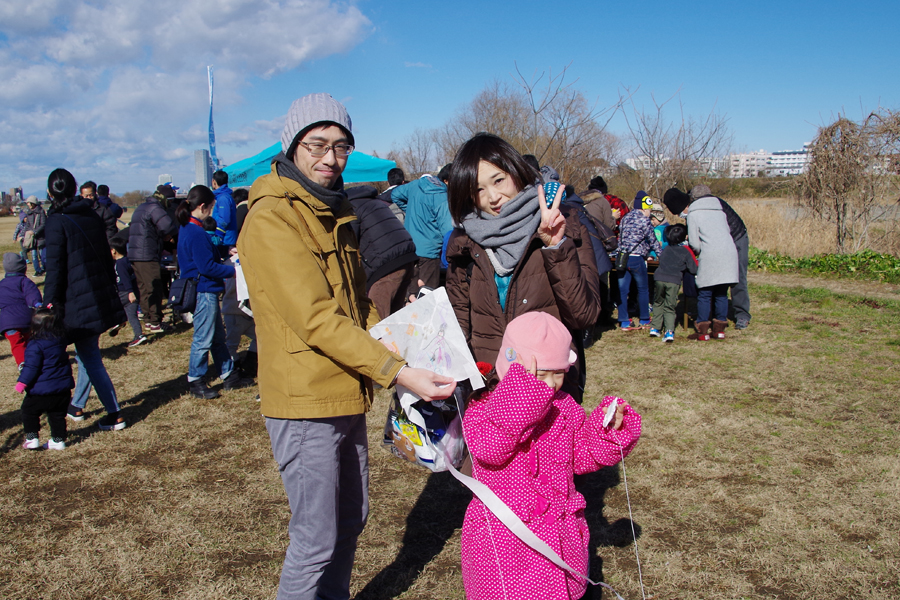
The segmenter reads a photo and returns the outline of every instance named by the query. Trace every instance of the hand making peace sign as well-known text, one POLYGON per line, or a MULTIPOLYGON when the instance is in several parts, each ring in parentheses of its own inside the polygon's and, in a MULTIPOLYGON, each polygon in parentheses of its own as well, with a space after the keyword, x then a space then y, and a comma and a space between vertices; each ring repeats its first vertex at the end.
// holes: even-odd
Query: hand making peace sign
POLYGON ((538 233, 545 246, 554 246, 559 243, 565 235, 566 221, 559 209, 560 203, 564 194, 564 188, 560 186, 553 200, 552 204, 548 209, 544 190, 542 185, 538 185, 538 198, 541 211, 541 222, 538 228, 538 233))

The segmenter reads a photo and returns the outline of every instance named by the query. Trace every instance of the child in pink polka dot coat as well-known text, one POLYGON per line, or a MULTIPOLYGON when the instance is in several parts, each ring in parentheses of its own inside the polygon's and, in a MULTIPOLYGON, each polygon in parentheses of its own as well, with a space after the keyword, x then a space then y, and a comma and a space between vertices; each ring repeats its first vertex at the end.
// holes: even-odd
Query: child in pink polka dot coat
MULTIPOLYGON (((620 398, 607 396, 589 418, 571 396, 560 390, 565 372, 576 359, 568 330, 557 319, 543 312, 531 312, 514 319, 506 329, 495 369, 500 380, 495 389, 470 403, 464 417, 464 431, 473 461, 472 476, 492 489, 536 535, 552 547, 571 567, 587 575, 589 564, 588 547, 589 533, 584 515, 585 499, 574 488, 573 476, 616 464, 621 459, 620 446, 626 456, 637 442, 641 432, 641 417, 620 398), (618 404, 614 418, 607 428, 602 425, 607 407, 614 402, 618 404)), ((578 599, 586 592, 586 582, 558 567, 519 540, 475 496, 467 509, 461 536, 462 574, 468 600, 499 600, 578 599)))

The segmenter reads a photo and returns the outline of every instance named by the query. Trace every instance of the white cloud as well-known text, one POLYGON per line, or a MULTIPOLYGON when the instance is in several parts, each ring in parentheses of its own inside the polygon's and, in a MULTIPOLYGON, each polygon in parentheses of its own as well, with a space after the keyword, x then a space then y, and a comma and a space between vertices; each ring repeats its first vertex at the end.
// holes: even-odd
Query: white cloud
MULTIPOLYGON (((202 0, 96 0, 89 3, 60 0, 30 0, 26 2, 0 2, 0 166, 0 188, 16 185, 60 166, 96 180, 111 177, 134 182, 137 172, 175 171, 193 151, 184 149, 205 143, 208 132, 197 125, 198 108, 207 104, 206 65, 215 65, 217 106, 239 105, 252 77, 265 77, 295 69, 312 60, 351 50, 373 29, 371 24, 355 5, 327 0, 224 0, 213 6, 202 0), (115 170, 131 170, 124 176, 115 170)), ((257 121, 236 131, 219 131, 218 140, 224 144, 249 145, 258 139, 278 137, 284 117, 270 121, 257 121)))
POLYGON ((433 65, 420 62, 405 62, 404 65, 407 68, 432 68, 433 65))

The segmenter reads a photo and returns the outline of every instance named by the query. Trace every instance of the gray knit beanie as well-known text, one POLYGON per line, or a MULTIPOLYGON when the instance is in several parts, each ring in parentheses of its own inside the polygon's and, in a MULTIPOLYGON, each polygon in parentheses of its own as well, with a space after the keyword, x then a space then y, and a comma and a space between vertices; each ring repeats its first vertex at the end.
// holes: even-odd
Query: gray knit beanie
POLYGON ((356 145, 353 137, 351 119, 345 107, 329 94, 323 93, 318 93, 305 96, 293 102, 288 112, 284 129, 281 136, 282 148, 286 156, 291 160, 294 151, 300 140, 310 128, 328 123, 333 123, 343 128, 349 135, 351 145, 356 145))
POLYGON ((696 200, 700 198, 708 196, 712 196, 710 188, 706 185, 696 185, 691 189, 689 194, 692 200, 696 200))
POLYGON ((3 268, 6 273, 26 273, 26 262, 20 255, 12 252, 6 252, 3 257, 3 268))

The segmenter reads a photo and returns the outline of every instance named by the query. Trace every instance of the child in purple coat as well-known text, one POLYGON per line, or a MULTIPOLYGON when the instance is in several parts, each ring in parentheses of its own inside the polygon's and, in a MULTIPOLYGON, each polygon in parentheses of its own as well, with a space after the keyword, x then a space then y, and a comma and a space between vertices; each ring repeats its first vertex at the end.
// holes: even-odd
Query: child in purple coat
MULTIPOLYGON (((568 393, 560 391, 566 371, 577 358, 570 349, 571 335, 564 325, 546 312, 529 312, 511 321, 505 331, 496 367, 500 381, 493 390, 468 404, 462 424, 473 462, 472 476, 490 488, 540 538, 574 569, 587 575, 589 563, 588 548, 589 533, 584 515, 585 499, 575 489, 573 477, 615 464, 632 450, 641 433, 641 417, 621 399, 608 396, 589 417, 568 393), (607 426, 602 425, 607 407, 616 402, 615 417, 607 426)), ((520 540, 475 496, 466 511, 461 540, 461 562, 466 598, 520 600, 582 598, 587 583, 552 563, 520 540)))
POLYGON ((3 255, 3 266, 6 274, 0 282, 0 329, 9 342, 12 354, 20 370, 25 357, 26 345, 30 335, 31 320, 33 308, 42 306, 42 296, 35 283, 26 276, 26 262, 19 254, 8 252, 3 255))

